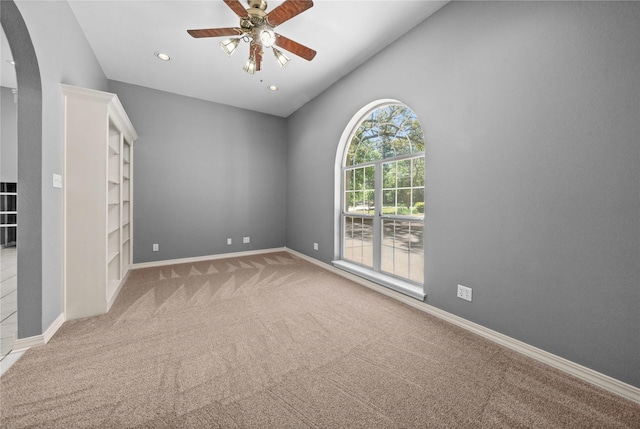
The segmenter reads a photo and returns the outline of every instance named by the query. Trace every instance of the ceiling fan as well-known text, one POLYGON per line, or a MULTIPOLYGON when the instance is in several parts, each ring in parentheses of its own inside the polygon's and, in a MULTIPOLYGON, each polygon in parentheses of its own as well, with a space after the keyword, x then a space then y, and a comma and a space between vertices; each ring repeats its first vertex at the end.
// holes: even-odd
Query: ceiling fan
POLYGON ((307 10, 313 6, 313 0, 286 0, 270 12, 266 14, 267 4, 266 0, 246 0, 250 8, 246 9, 238 0, 223 0, 236 14, 240 19, 240 27, 187 30, 190 35, 195 38, 230 36, 239 36, 224 40, 220 44, 223 51, 229 56, 234 53, 241 40, 250 43, 250 56, 243 69, 248 73, 253 74, 261 69, 263 48, 271 48, 280 67, 285 67, 290 60, 276 46, 309 61, 315 57, 316 51, 286 37, 274 32, 275 27, 307 10))

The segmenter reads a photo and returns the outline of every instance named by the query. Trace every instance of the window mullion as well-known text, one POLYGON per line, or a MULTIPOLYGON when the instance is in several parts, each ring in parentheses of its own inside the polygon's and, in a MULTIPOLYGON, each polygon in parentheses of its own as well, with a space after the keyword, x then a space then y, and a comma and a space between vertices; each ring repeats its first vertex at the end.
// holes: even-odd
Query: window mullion
POLYGON ((375 173, 374 177, 375 187, 374 201, 375 205, 373 230, 374 228, 374 240, 373 263, 373 269, 378 272, 380 271, 381 263, 382 223, 381 219, 383 198, 383 194, 382 187, 383 183, 382 172, 382 163, 378 161, 375 165, 375 173))

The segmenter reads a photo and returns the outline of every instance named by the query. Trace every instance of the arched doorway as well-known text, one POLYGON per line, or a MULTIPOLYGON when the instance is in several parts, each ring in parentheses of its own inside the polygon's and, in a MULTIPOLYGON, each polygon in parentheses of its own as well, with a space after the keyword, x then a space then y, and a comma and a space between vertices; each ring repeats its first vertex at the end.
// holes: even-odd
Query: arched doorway
POLYGON ((42 135, 42 87, 38 62, 30 36, 23 18, 13 0, 2 0, 0 4, 0 22, 5 32, 15 63, 18 91, 17 113, 18 157, 17 207, 18 217, 17 240, 18 244, 17 263, 18 339, 36 336, 43 334, 42 319, 42 135))
POLYGON ((13 57, 2 27, 0 26, 0 95, 0 128, 1 132, 0 143, 0 270, 0 362, 12 351, 15 334, 17 330, 17 231, 17 120, 17 85, 13 57))

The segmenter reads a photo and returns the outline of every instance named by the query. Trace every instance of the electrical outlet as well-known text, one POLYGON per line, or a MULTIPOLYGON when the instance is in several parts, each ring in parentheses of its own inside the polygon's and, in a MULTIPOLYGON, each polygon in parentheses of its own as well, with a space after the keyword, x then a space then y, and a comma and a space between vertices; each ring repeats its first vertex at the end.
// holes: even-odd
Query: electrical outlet
POLYGON ((249 243, 250 243, 250 237, 243 237, 243 242, 244 244, 249 243))
POLYGON ((153 244, 152 250, 155 252, 159 250, 159 245, 157 244, 153 244))
POLYGON ((232 243, 232 238, 228 238, 227 241, 227 245, 231 245, 232 243))
POLYGON ((62 188, 62 176, 59 174, 57 174, 53 173, 53 187, 56 188, 62 188))
POLYGON ((467 287, 460 285, 458 285, 457 290, 457 297, 465 300, 471 302, 472 300, 472 288, 467 287))
POLYGON ((318 243, 314 243, 313 248, 314 246, 314 250, 318 250, 318 243))

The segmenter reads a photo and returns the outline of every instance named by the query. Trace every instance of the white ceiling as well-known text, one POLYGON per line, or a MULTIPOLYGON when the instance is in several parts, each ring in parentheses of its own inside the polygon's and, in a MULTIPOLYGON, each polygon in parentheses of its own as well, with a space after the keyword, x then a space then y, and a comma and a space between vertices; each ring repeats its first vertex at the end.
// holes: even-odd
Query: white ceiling
MULTIPOLYGON (((195 39, 187 34, 186 29, 195 29, 239 26, 239 17, 221 0, 197 1, 174 0, 170 1, 146 0, 133 1, 99 0, 70 0, 70 4, 107 78, 284 117, 285 118, 443 6, 448 1, 406 0, 315 0, 313 7, 276 28, 276 32, 318 51, 311 63, 290 53, 291 62, 281 70, 270 52, 265 51, 262 70, 251 76, 242 70, 249 53, 248 44, 242 42, 232 57, 225 56, 218 44, 225 37, 195 39), (155 51, 171 55, 171 62, 162 62, 154 56, 155 51), (280 90, 273 92, 268 90, 269 85, 276 85, 280 90)), ((280 0, 268 2, 267 13, 281 4, 280 0)))

